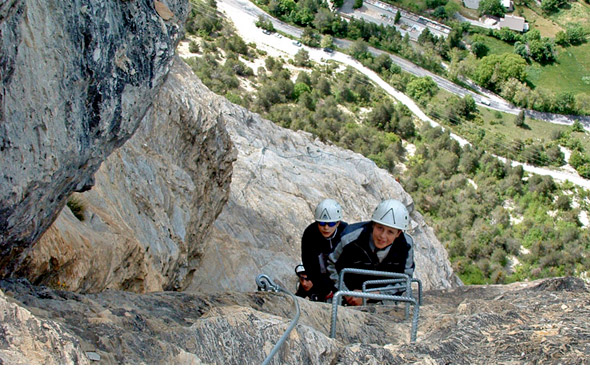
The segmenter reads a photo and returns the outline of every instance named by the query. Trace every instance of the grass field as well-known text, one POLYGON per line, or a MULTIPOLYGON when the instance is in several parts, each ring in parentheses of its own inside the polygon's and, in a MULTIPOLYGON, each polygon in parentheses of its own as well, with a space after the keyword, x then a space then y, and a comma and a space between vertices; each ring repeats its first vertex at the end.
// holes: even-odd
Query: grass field
POLYGON ((538 29, 542 37, 547 37, 554 38, 558 31, 565 30, 562 26, 553 20, 545 17, 544 16, 539 8, 533 9, 526 7, 520 7, 519 11, 529 24, 530 29, 538 29))
POLYGON ((547 141, 551 139, 552 132, 556 130, 565 131, 570 127, 566 125, 555 124, 543 121, 527 118, 525 118, 526 127, 522 128, 514 125, 516 115, 501 113, 482 107, 478 107, 479 112, 484 121, 482 127, 488 133, 495 134, 497 133, 505 135, 507 139, 536 140, 543 140, 547 141))
POLYGON ((558 52, 557 63, 544 66, 535 63, 530 66, 527 71, 529 81, 537 88, 544 88, 556 92, 563 92, 568 91, 576 94, 584 92, 590 93, 590 45, 587 43, 579 46, 573 46, 565 49, 560 47, 557 48, 558 52))
POLYGON ((477 40, 482 42, 489 47, 489 54, 496 54, 500 55, 504 53, 514 53, 514 46, 510 44, 490 36, 479 34, 469 36, 473 41, 477 40))
POLYGON ((553 21, 560 25, 564 26, 570 23, 579 23, 585 27, 586 32, 590 32, 590 5, 580 0, 576 2, 570 2, 570 9, 563 9, 551 16, 550 17, 553 21))

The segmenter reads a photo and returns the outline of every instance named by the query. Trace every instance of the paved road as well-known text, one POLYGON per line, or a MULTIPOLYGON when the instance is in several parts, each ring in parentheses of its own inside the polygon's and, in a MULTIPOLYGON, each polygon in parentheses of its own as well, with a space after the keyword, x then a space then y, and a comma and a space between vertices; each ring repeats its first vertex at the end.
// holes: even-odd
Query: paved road
MULTIPOLYGON (((478 105, 506 113, 517 114, 522 110, 509 102, 497 95, 472 83, 470 85, 475 91, 469 90, 427 70, 418 66, 411 62, 396 55, 392 54, 370 47, 369 51, 376 56, 385 53, 389 55, 394 63, 400 66, 401 69, 416 76, 429 76, 443 89, 462 97, 468 94, 472 96, 478 105)), ((301 37, 302 31, 301 29, 272 18, 267 14, 247 0, 219 0, 218 5, 226 4, 228 6, 241 10, 243 15, 247 16, 251 19, 257 20, 260 14, 272 20, 276 29, 297 38, 301 37)), ((590 132, 590 116, 572 116, 540 112, 531 110, 524 110, 527 117, 559 124, 571 125, 576 120, 580 121, 590 132)), ((347 49, 353 42, 345 40, 334 38, 334 43, 338 48, 347 49)))
MULTIPOLYGON (((277 34, 267 35, 263 34, 261 29, 257 28, 254 23, 262 11, 255 7, 247 0, 218 0, 218 8, 226 14, 233 22, 240 35, 247 43, 254 42, 258 45, 266 45, 278 55, 294 56, 302 48, 307 50, 312 61, 323 62, 330 59, 346 64, 353 67, 364 74, 397 100, 407 106, 419 119, 429 122, 433 126, 440 126, 440 124, 426 115, 410 97, 392 87, 374 72, 363 65, 348 55, 336 51, 329 54, 321 49, 305 46, 299 47, 294 45, 292 41, 277 34)), ((590 190, 590 180, 584 179, 577 174, 566 169, 558 170, 537 167, 513 161, 511 165, 521 165, 525 171, 531 172, 541 175, 548 175, 559 181, 569 181, 590 190)), ((428 71, 402 59, 407 68, 424 74, 428 71)), ((456 134, 450 135, 462 145, 470 143, 456 134)), ((290 35, 299 37, 301 31, 288 25, 294 31, 290 35)), ((280 22, 275 21, 275 28, 279 29, 280 22)), ((505 162, 505 158, 497 157, 505 162)), ((460 86, 460 90, 466 90, 460 86)), ((343 43, 348 41, 338 41, 343 43)))

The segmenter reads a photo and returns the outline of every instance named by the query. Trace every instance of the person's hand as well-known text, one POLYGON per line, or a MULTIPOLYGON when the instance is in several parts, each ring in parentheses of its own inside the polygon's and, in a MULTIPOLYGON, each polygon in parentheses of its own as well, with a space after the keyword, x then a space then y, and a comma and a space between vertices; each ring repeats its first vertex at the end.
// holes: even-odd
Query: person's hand
MULTIPOLYGON (((362 298, 358 297, 346 296, 344 298, 347 304, 351 306, 361 306, 362 304, 362 298)), ((356 291, 360 292, 360 290, 353 290, 356 291)))

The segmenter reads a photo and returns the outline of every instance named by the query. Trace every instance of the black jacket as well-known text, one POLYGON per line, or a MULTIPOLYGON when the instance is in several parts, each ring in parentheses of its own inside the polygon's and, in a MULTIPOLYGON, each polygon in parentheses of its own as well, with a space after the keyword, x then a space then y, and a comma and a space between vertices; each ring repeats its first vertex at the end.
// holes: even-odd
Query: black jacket
POLYGON ((317 290, 314 285, 309 291, 305 291, 302 287, 301 284, 298 284, 297 289, 295 295, 305 299, 306 298, 312 301, 325 301, 325 295, 322 293, 318 293, 318 290, 317 290))
MULTIPOLYGON (((352 224, 348 226, 334 252, 329 256, 328 267, 333 285, 337 290, 340 271, 345 268, 353 268, 398 273, 402 273, 412 277, 415 266, 413 256, 413 239, 404 232, 398 236, 390 247, 389 251, 381 263, 371 246, 372 242, 372 221, 352 224)), ((345 274, 343 289, 354 290, 361 290, 363 282, 367 280, 384 279, 389 278, 364 275, 345 274)))
MULTIPOLYGON (((348 224, 341 221, 332 237, 328 239, 323 236, 319 230, 316 222, 309 225, 304 231, 301 242, 301 259, 308 277, 313 283, 316 291, 325 298, 331 291, 334 291, 333 284, 330 279, 327 268, 327 259, 329 254, 333 252, 340 241, 341 236, 348 224)), ((326 299, 319 299, 323 301, 326 299)))

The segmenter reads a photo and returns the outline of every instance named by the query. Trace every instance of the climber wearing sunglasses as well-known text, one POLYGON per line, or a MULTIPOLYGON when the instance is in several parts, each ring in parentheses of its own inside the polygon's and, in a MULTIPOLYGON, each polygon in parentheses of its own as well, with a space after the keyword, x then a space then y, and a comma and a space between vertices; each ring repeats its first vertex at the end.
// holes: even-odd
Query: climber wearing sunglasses
POLYGON ((330 279, 327 268, 327 258, 329 254, 333 252, 340 239, 343 231, 348 224, 342 221, 342 209, 338 202, 332 199, 325 199, 316 206, 314 213, 314 222, 307 226, 302 236, 301 245, 301 259, 306 271, 308 279, 314 284, 314 290, 318 292, 319 301, 327 301, 331 298, 334 288, 333 284, 330 279))

